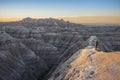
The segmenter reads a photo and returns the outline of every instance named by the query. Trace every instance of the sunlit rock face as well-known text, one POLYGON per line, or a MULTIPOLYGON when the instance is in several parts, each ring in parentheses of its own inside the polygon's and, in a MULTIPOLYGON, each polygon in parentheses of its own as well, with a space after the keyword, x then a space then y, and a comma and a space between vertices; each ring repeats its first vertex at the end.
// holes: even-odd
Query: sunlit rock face
MULTIPOLYGON (((87 44, 85 48, 86 49, 81 49, 76 52, 68 59, 59 65, 56 69, 52 74, 48 80, 100 80, 98 79, 103 80, 116 80, 120 79, 120 67, 119 69, 120 63, 119 65, 120 61, 120 52, 110 52, 96 51, 95 49, 94 42, 99 39, 95 36, 91 36, 86 42, 87 42, 87 44)), ((103 47, 102 49, 101 47, 105 46, 104 47, 106 51, 107 45, 106 46, 102 44, 99 44, 99 45, 102 51, 103 47)))
MULTIPOLYGON (((72 80, 70 79, 75 80, 100 80, 98 79, 103 80, 118 80, 120 79, 119 75, 120 77, 120 67, 119 69, 120 63, 119 65, 120 61, 120 52, 107 52, 109 53, 102 52, 98 52, 94 50, 84 49, 78 57, 79 58, 76 58, 71 64, 70 62, 70 66, 71 66, 63 80, 72 80)), ((55 80, 60 80, 59 78, 57 79, 57 76, 55 80)))

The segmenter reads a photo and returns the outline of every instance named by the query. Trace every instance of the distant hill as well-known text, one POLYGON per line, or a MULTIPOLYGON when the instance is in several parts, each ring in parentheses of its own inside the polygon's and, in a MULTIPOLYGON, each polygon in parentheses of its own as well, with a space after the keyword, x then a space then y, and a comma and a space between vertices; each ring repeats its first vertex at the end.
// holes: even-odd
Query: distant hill
POLYGON ((73 26, 71 27, 75 26, 73 27, 78 26, 83 26, 80 24, 70 23, 69 21, 65 21, 62 19, 48 18, 40 19, 36 19, 28 17, 26 18, 25 18, 19 21, 11 22, 0 22, 0 25, 8 26, 6 25, 13 26, 19 26, 32 27, 46 26, 52 26, 63 27, 67 27, 70 26, 68 27, 73 26))

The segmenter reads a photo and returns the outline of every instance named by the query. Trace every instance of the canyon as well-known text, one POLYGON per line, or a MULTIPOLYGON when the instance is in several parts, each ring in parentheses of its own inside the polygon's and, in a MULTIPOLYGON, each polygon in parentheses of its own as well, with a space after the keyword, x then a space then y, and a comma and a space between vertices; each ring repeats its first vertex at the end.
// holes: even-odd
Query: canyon
POLYGON ((89 26, 81 24, 72 23, 68 21, 64 21, 63 19, 56 19, 52 18, 40 19, 35 19, 27 17, 22 20, 13 22, 0 22, 0 80, 119 80, 120 78, 120 67, 119 69, 120 63, 120 26, 112 26, 89 26), (95 48, 94 43, 96 39, 98 42, 97 50, 95 50, 95 48))

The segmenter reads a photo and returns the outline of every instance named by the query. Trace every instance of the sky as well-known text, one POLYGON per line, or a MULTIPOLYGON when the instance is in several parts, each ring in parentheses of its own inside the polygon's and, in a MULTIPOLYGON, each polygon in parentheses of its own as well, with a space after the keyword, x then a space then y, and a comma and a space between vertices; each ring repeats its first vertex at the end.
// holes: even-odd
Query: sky
POLYGON ((88 16, 88 18, 92 18, 91 19, 99 16, 114 17, 120 17, 120 0, 0 0, 0 21, 10 20, 14 19, 15 20, 21 18, 29 17, 36 18, 47 18, 49 17, 58 18, 62 17, 61 18, 67 17, 67 19, 74 17, 77 17, 76 21, 77 19, 78 21, 78 17, 83 17, 81 18, 88 16))

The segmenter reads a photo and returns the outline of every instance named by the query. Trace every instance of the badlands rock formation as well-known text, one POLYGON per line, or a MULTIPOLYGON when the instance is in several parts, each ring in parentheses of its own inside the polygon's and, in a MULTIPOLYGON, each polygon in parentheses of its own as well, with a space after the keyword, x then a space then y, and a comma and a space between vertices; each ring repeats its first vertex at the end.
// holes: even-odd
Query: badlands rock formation
MULTIPOLYGON (((71 63, 70 64, 71 67, 70 68, 65 76, 63 80, 119 80, 120 78, 120 57, 119 59, 120 55, 120 52, 107 52, 109 53, 104 52, 100 52, 96 51, 93 49, 83 49, 80 55, 71 63)), ((59 80, 61 79, 57 79, 55 80, 59 80)))
POLYGON ((32 50, 28 49, 25 45, 21 43, 16 41, 17 40, 13 38, 8 34, 4 32, 1 32, 0 37, 0 80, 37 80, 40 76, 44 76, 43 75, 48 68, 46 63, 45 62, 45 61, 35 54, 32 50), (38 71, 40 72, 37 72, 38 71))
POLYGON ((50 80, 119 80, 120 78, 120 57, 119 59, 120 55, 120 52, 110 52, 96 51, 94 45, 94 43, 97 38, 98 37, 92 36, 91 36, 88 41, 88 46, 84 49, 78 51, 66 61, 58 66, 58 68, 57 68, 49 79, 50 80))
POLYGON ((118 59, 120 48, 120 26, 98 26, 94 27, 78 24, 71 23, 62 19, 52 19, 54 18, 38 19, 26 18, 22 20, 14 22, 4 22, 0 23, 0 80, 68 80, 70 79, 79 80, 93 79, 97 80, 101 79, 105 79, 110 76, 112 75, 113 78, 109 77, 112 79, 119 80, 119 68, 118 69, 119 63, 119 59, 118 59), (98 51, 96 51, 95 52, 93 42, 97 39, 98 41, 98 51), (79 75, 76 73, 80 73, 79 78, 75 76, 79 75), (93 60, 94 64, 91 62, 91 58, 93 60), (112 73, 108 71, 113 71, 113 73, 112 73), (111 63, 110 65, 107 63, 111 63), (109 68, 107 67, 112 66, 109 68), (101 72, 98 71, 101 70, 101 72), (103 72, 106 71, 106 73, 103 72), (76 69, 77 66, 77 71, 76 69), (112 68, 115 67, 114 69, 112 68), (105 74, 100 74, 103 73, 105 74), (106 74, 109 73, 111 74, 106 74))

